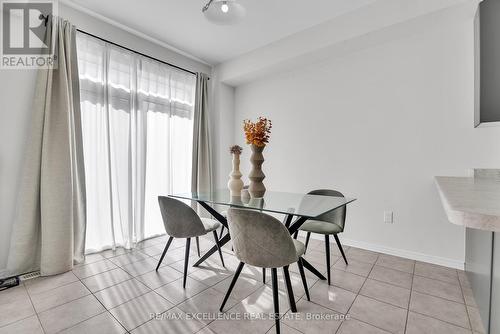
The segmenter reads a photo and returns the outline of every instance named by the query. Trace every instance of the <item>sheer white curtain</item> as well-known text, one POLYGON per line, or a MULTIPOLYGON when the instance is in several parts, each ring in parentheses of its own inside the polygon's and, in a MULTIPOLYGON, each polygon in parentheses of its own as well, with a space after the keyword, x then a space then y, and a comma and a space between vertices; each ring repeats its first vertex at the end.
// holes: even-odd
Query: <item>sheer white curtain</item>
POLYGON ((149 237, 164 233, 163 224, 157 201, 157 195, 190 191, 191 179, 194 101, 195 97, 195 76, 80 33, 77 38, 79 64, 84 153, 87 182, 87 224, 86 253, 119 246, 130 248, 137 242, 149 237))

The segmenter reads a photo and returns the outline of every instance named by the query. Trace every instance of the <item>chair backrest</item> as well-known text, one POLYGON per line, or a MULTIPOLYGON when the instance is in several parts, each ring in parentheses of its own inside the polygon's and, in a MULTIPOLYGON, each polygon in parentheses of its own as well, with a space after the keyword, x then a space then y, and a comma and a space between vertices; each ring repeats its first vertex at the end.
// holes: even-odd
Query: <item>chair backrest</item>
POLYGON ((177 238, 188 238, 203 235, 206 233, 203 223, 197 213, 188 205, 179 200, 168 197, 160 196, 159 195, 158 200, 165 228, 168 235, 177 238))
MULTIPOLYGON (((316 220, 333 223, 339 226, 343 230, 345 225, 346 215, 346 205, 338 208, 334 210, 321 215, 315 218, 316 220)), ((340 192, 335 190, 325 189, 320 189, 318 190, 314 190, 309 192, 308 194, 313 195, 329 196, 336 197, 346 197, 340 192)))
POLYGON ((298 260, 295 246, 288 230, 279 220, 269 215, 256 211, 233 208, 228 209, 228 224, 235 255, 242 262, 255 266, 265 268, 277 268, 285 266, 295 262, 298 260))

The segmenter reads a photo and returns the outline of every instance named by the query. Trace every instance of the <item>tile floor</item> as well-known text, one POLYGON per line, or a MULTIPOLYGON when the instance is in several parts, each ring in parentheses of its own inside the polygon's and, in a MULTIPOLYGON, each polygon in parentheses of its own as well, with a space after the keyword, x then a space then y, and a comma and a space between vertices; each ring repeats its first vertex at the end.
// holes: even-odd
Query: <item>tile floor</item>
MULTIPOLYGON (((238 262, 228 244, 224 250, 226 268, 222 267, 216 255, 197 268, 190 267, 186 290, 182 290, 182 274, 184 251, 184 240, 174 240, 159 272, 154 270, 167 238, 163 236, 142 242, 134 251, 118 250, 89 255, 84 263, 65 274, 26 281, 24 285, 0 292, 0 333, 90 333, 94 334, 131 333, 275 333, 274 321, 265 316, 273 312, 271 287, 262 283, 261 270, 250 266, 245 267, 226 306, 225 314, 218 314, 218 309, 238 262)), ((283 333, 332 333, 345 334, 383 333, 432 334, 483 333, 477 309, 464 273, 456 270, 359 249, 345 247, 350 264, 346 266, 340 256, 338 249, 331 245, 332 285, 328 286, 307 271, 311 302, 306 300, 296 265, 291 266, 292 283, 299 313, 290 314, 285 287, 280 275, 280 307, 283 333)), ((312 239, 306 256, 323 274, 326 270, 323 243, 312 239)), ((200 240, 202 252, 214 244, 209 236, 200 240)), ((197 259, 194 243, 191 244, 191 264, 197 259)))

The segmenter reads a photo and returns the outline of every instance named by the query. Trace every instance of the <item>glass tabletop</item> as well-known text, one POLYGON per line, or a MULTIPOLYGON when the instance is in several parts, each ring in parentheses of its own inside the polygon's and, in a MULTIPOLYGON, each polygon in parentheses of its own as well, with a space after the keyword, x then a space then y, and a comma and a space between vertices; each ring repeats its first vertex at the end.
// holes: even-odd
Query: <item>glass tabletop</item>
POLYGON ((222 189, 211 192, 203 193, 193 193, 195 192, 168 195, 171 197, 228 206, 260 210, 261 211, 285 214, 290 214, 309 218, 313 218, 343 206, 354 201, 354 198, 325 196, 282 192, 266 191, 264 197, 259 199, 246 199, 243 197, 232 197, 228 189, 222 189))

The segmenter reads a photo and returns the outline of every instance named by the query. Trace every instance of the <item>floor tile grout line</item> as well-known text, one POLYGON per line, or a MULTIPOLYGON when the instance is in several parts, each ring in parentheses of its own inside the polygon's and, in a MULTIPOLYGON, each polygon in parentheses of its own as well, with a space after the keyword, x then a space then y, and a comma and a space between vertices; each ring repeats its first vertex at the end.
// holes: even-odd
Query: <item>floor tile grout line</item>
MULTIPOLYGON (((358 318, 351 316, 351 319, 353 319, 368 325, 372 327, 374 327, 388 333, 392 333, 386 329, 384 329, 380 327, 373 324, 369 323, 365 320, 362 320, 358 318)), ((340 331, 340 328, 339 329, 340 331)))
POLYGON ((413 310, 409 310, 413 313, 415 313, 438 321, 461 328, 461 329, 465 329, 470 331, 472 332, 474 331, 470 328, 467 328, 457 324, 444 320, 431 316, 427 314, 424 314, 420 312, 413 310))
POLYGON ((448 281, 443 280, 434 278, 433 277, 425 276, 417 274, 413 274, 413 276, 421 277, 424 278, 434 280, 442 283, 446 283, 452 285, 456 285, 454 286, 460 285, 458 281, 457 280, 458 284, 453 283, 448 281))
MULTIPOLYGON (((174 282, 179 281, 183 278, 182 277, 175 280, 169 283, 167 283, 153 290, 152 291, 156 293, 169 302, 174 305, 173 307, 163 312, 162 313, 162 314, 175 307, 176 309, 180 305, 206 291, 219 283, 220 283, 220 281, 215 283, 211 285, 208 285, 194 278, 189 276, 189 274, 188 273, 188 277, 193 280, 204 285, 205 285, 206 288, 200 291, 192 296, 181 301, 176 303, 161 295, 158 292, 154 291, 164 286, 170 284, 174 282)), ((155 319, 151 319, 140 325, 141 326, 150 321, 151 321, 155 319)), ((211 320, 207 325, 207 326, 211 323, 216 320, 211 320)), ((181 308, 180 310, 184 313, 186 313, 181 308)), ((196 320, 203 324, 205 324, 198 320, 196 320)), ((174 268, 170 268, 172 269, 178 271, 174 268)), ((213 289, 217 292, 219 290, 213 289)))
MULTIPOLYGON (((82 281, 82 280, 107 272, 120 268, 126 272, 123 268, 110 261, 112 263, 117 267, 86 277, 81 278, 76 275, 71 271, 75 276, 77 280, 49 289, 33 295, 43 293, 57 289, 74 283, 79 282, 86 288, 89 294, 80 297, 54 306, 42 311, 38 312, 35 307, 31 298, 31 295, 28 290, 25 284, 23 282, 23 286, 32 306, 35 314, 45 334, 45 331, 39 317, 39 314, 53 309, 66 304, 73 302, 91 295, 103 306, 105 311, 91 317, 75 324, 69 327, 62 329, 61 331, 75 326, 80 323, 106 312, 111 314, 120 324, 123 327, 119 320, 114 317, 110 311, 95 295, 82 281)), ((96 293, 107 289, 117 285, 134 279, 143 285, 147 287, 150 291, 139 295, 131 299, 113 307, 114 308, 124 304, 125 303, 132 300, 144 295, 152 291, 156 293, 155 291, 145 284, 139 280, 134 276, 127 272, 132 278, 122 281, 100 290, 96 291, 96 293)), ((103 262, 110 259, 102 257, 104 259, 83 265, 82 266, 93 264, 99 262, 103 262)), ((34 315, 29 316, 18 320, 6 325, 1 327, 4 327, 22 320, 24 320, 34 315)), ((132 263, 143 261, 141 260, 133 262, 132 263)), ((126 255, 125 254, 121 254, 116 256, 126 255)), ((152 257, 146 254, 144 254, 148 257, 152 257)), ((171 267, 171 269, 176 270, 176 269, 171 267)), ((100 253, 92 253, 95 254, 101 254, 100 253)), ((162 296, 161 297, 169 301, 162 296)))
POLYGON ((415 262, 413 266, 413 270, 411 279, 412 281, 410 287, 410 295, 408 301, 407 313, 406 317, 404 333, 406 333, 408 329, 408 322, 410 311, 410 307, 413 290, 413 282, 414 282, 416 262, 415 262))
MULTIPOLYGON (((137 279, 138 276, 140 276, 144 275, 153 271, 149 271, 143 274, 135 276, 131 274, 127 271, 125 269, 121 268, 123 270, 133 277, 130 279, 135 279, 139 282, 147 287, 150 291, 135 297, 123 303, 112 308, 112 309, 117 307, 144 295, 148 293, 152 292, 164 299, 168 302, 173 305, 172 307, 162 312, 162 314, 173 308, 178 307, 176 306, 180 304, 175 304, 155 291, 156 289, 152 289, 144 283, 137 279)), ((149 319, 149 320, 130 330, 130 331, 124 327, 122 323, 114 316, 106 306, 101 303, 107 312, 120 323, 121 326, 125 329, 128 334, 137 328, 153 320, 155 319, 149 319)), ((172 281, 172 282, 164 284, 157 288, 157 289, 165 285, 169 284, 176 281, 176 280, 172 281)), ((170 266, 168 267, 172 270, 178 271, 176 269, 170 266)), ((148 254, 143 253, 148 257, 153 258, 153 257, 148 255, 148 254)), ((160 268, 164 267, 169 265, 167 265, 166 264, 161 267, 160 268)), ((182 247, 181 245, 180 247, 173 248, 176 249, 182 247)), ((100 303, 100 301, 96 296, 96 298, 100 303)), ((157 244, 159 245, 161 242, 157 244)))
MULTIPOLYGON (((359 294, 366 283, 367 280, 372 271, 375 266, 375 264, 373 264, 371 268, 369 273, 368 273, 367 277, 365 277, 364 281, 350 306, 349 307, 345 314, 346 316, 350 313, 349 312, 354 304, 359 295, 359 294)), ((335 333, 339 333, 338 332, 342 326, 342 323, 337 329, 335 333)), ((379 255, 378 254, 377 257, 377 261, 379 257, 379 255)))
MULTIPOLYGON (((399 305, 394 304, 390 302, 382 300, 378 298, 371 296, 366 295, 361 293, 361 289, 360 291, 357 295, 375 300, 382 303, 392 306, 402 309, 404 309, 408 310, 408 308, 403 307, 399 305)), ((403 289, 407 290, 411 293, 410 289, 400 288, 403 289)), ((369 278, 367 278, 366 281, 369 279, 372 280, 369 278)), ((383 283, 385 282, 381 282, 379 283, 383 283)), ((379 282, 378 280, 377 282, 379 282)), ((395 287, 394 285, 393 287, 395 287)))
POLYGON ((60 304, 55 305, 49 308, 39 312, 35 307, 35 306, 32 300, 32 296, 27 290, 27 293, 29 297, 32 304, 34 310, 37 315, 53 309, 58 307, 75 301, 88 296, 92 293, 85 284, 78 279, 79 280, 70 283, 64 284, 60 286, 35 294, 32 295, 35 296, 39 294, 44 293, 51 291, 53 291, 59 288, 64 287, 77 282, 80 282, 82 285, 89 293, 85 295, 79 297, 65 302, 60 304))
MULTIPOLYGON (((155 293, 157 295, 168 302, 169 303, 173 305, 173 306, 159 313, 159 314, 163 314, 174 308, 177 308, 177 305, 175 305, 169 300, 158 293, 156 291, 152 290, 151 292, 155 293)), ((129 330, 125 328, 128 332, 131 332, 145 324, 155 319, 151 318, 150 319, 129 330)), ((132 301, 140 297, 140 296, 130 300, 128 301, 132 301)), ((108 310, 111 314, 114 317, 113 313, 111 313, 111 310, 108 310)), ((111 309, 113 309, 120 306, 120 305, 115 307, 111 309)), ((117 319, 117 321, 121 322, 117 319)), ((124 303, 125 304, 120 304, 122 305, 126 304, 124 303)), ((122 326, 124 327, 123 323, 122 326)))
MULTIPOLYGON (((458 304, 465 305, 467 304, 460 302, 458 302, 455 300, 448 299, 443 297, 432 294, 428 292, 424 292, 417 290, 416 290, 412 288, 411 291, 428 296, 429 296, 441 299, 442 300, 447 301, 458 304)), ((413 282, 413 277, 412 280, 413 282)))
MULTIPOLYGON (((370 277, 369 276, 373 270, 376 264, 377 265, 381 267, 387 268, 389 268, 379 264, 377 264, 380 257, 380 254, 378 254, 377 259, 375 263, 363 262, 371 265, 371 268, 367 276, 359 275, 355 273, 348 272, 347 270, 343 270, 338 268, 333 269, 342 271, 361 277, 363 277, 364 280, 362 285, 358 292, 357 291, 356 297, 360 295, 361 290, 366 283, 367 281, 370 277)), ((182 301, 175 304, 170 308, 163 312, 167 312, 174 307, 177 307, 182 304, 196 297, 200 294, 207 291, 207 290, 211 288, 214 289, 214 286, 225 280, 230 279, 230 276, 211 284, 212 285, 206 285, 206 288, 192 296, 182 301)), ((103 259, 95 262, 89 263, 90 266, 90 264, 106 260, 108 260, 116 266, 117 267, 109 270, 108 270, 83 278, 81 278, 77 276, 77 279, 89 290, 85 285, 82 280, 113 270, 119 268, 130 274, 130 273, 123 269, 123 267, 114 263, 111 259, 118 256, 124 255, 126 254, 120 254, 115 256, 107 258, 106 259, 103 255, 103 259)), ((155 289, 150 288, 147 284, 138 279, 138 277, 144 275, 153 271, 153 270, 147 272, 140 275, 131 275, 130 279, 124 281, 128 281, 134 279, 145 286, 151 291, 145 292, 148 293, 152 291, 156 294, 170 302, 168 299, 158 294, 159 293, 154 290, 161 288, 160 287, 170 283, 172 283, 173 282, 166 283, 155 289)), ((134 263, 146 260, 148 258, 152 258, 155 260, 152 256, 142 252, 140 253, 144 254, 145 258, 140 260, 131 262, 126 264, 127 265, 123 264, 123 266, 129 265, 134 263)), ((454 284, 449 282, 448 282, 437 279, 430 277, 419 275, 415 275, 418 276, 423 277, 428 279, 437 281, 452 285, 454 284)), ((423 292, 423 294, 446 300, 447 301, 458 303, 458 302, 430 294, 423 292)), ((170 266, 177 262, 181 261, 183 260, 179 260, 179 261, 173 262, 167 265, 162 266, 165 267, 169 266, 169 269, 174 270, 178 272, 181 272, 177 269, 170 266)), ((410 297, 411 299, 411 294, 413 290, 413 282, 415 274, 413 272, 412 277, 412 282, 410 292, 410 297)), ((201 324, 205 325, 199 331, 203 330, 203 329, 208 327, 214 320, 213 320, 206 324, 204 323, 201 324)), ((463 297, 465 302, 465 299, 461 282, 459 280, 459 284, 461 289, 462 299, 463 297)), ((70 282, 62 285, 55 288, 54 289, 65 286, 72 283, 75 283, 76 281, 72 282, 70 282)), ((311 288, 317 284, 318 284, 319 280, 317 280, 311 285, 310 289, 311 288)), ((118 283, 117 283, 105 288, 106 289, 116 285, 125 282, 123 281, 118 283)), ((110 313, 112 316, 112 313, 103 305, 105 312, 110 313)), ((145 293, 128 300, 131 301, 145 294, 145 293)), ((407 325, 408 319, 409 307, 408 305, 406 324, 404 325, 407 325)), ((339 257, 332 265, 331 267, 333 267, 336 263, 340 261, 339 257)), ((304 295, 302 295, 297 299, 302 300, 304 295)), ((248 278, 253 279, 256 281, 255 276, 251 277, 248 278)), ((90 319, 103 313, 105 313, 103 312, 99 314, 89 318, 90 319)), ((191 279, 198 281, 197 279, 190 276, 191 279)), ((354 301, 349 308, 348 313, 351 308, 354 303, 354 301)), ((94 292, 90 291, 90 294, 94 295, 95 298, 94 292)), ((365 297, 377 300, 376 298, 373 298, 366 296, 365 297)), ((391 284, 392 283, 381 281, 387 284, 391 284)), ((332 311, 337 313, 338 311, 331 309, 332 311)), ((100 291, 105 290, 103 289, 96 291, 96 293, 100 291)), ((342 287, 339 287, 335 285, 333 286, 343 289, 342 287)), ((440 321, 447 322, 440 319, 436 319, 440 321)), ((28 292, 28 294, 31 301, 31 296, 28 292)), ((84 298, 85 296, 81 297, 76 299, 77 300, 81 298, 84 298)), ((200 283, 205 284, 204 282, 200 281, 199 280, 200 283)), ((37 313, 35 309, 35 312, 37 315, 38 318, 38 311, 37 313)), ((231 255, 233 255, 229 252, 225 252, 231 255)), ((470 315, 469 318, 469 323, 471 326, 470 321, 470 315)), ((222 293, 222 292, 216 289, 215 290, 217 291, 222 293)), ((249 296, 242 298, 242 300, 248 297, 249 296)), ((391 306, 393 304, 387 303, 391 306)), ((287 308, 287 313, 289 310, 289 308, 287 308)), ((161 243, 159 243, 155 245, 159 245, 161 243)), ((181 246, 177 248, 181 248, 183 246, 181 246)), ((248 295, 250 295, 255 292, 253 292, 248 295)), ((60 305, 64 305, 66 303, 64 303, 60 305)), ((453 324, 451 324, 457 326, 459 325, 453 324)), ((52 290, 53 289, 49 289, 48 291, 52 290)), ((118 305, 113 308, 120 306, 118 305)), ((464 301, 465 306, 466 305, 467 308, 467 306, 464 301)), ((140 325, 141 327, 144 323, 140 325)), ((414 270, 415 272, 415 268, 414 266, 414 270)), ((400 272, 404 272, 406 271, 402 271, 400 272)), ((325 306, 319 305, 323 307, 325 306)), ((112 317, 116 319, 114 316, 112 317)), ((396 305, 393 306, 397 307, 396 305)), ((180 310, 183 312, 185 311, 180 310)), ((359 321, 363 322, 362 320, 359 321)), ((138 325, 136 328, 139 327, 138 325)), ((125 253, 128 254, 130 253, 125 253)), ((379 301, 382 302, 384 301, 379 301)), ((121 305, 124 303, 120 304, 121 305)), ((73 325, 74 326, 77 324, 73 325)), ((340 325, 339 328, 341 327, 340 325)))
MULTIPOLYGON (((203 290, 190 297, 185 299, 185 300, 179 302, 169 309, 170 310, 173 308, 178 308, 181 312, 186 313, 181 309, 178 306, 196 297, 209 289, 213 289, 218 292, 221 292, 216 289, 212 288, 214 286, 221 282, 220 280, 219 282, 215 283, 214 284, 209 286, 205 284, 206 288, 203 290)), ((203 327, 198 331, 196 333, 207 327, 213 322, 216 320, 213 320, 209 322, 203 327)), ((151 319, 135 328, 137 328, 155 319, 151 319)), ((205 283, 199 281, 192 277, 190 277, 191 279, 203 284, 205 283)), ((161 297, 165 299, 169 302, 171 303, 173 302, 164 297, 160 295, 161 297)), ((232 307, 231 308, 231 309, 241 302, 241 300, 232 307)), ((206 324, 198 320, 196 321, 198 321, 204 325, 206 324)), ((161 314, 168 312, 168 310, 165 311, 161 314)), ((253 294, 255 291, 250 294, 249 295, 253 294)), ((242 300, 248 297, 248 296, 242 299, 242 300)), ((227 313, 230 309, 226 311, 227 313)), ((177 279, 180 280, 181 278, 177 279)), ((176 279, 174 282, 177 281, 176 279)))
POLYGON ((4 328, 17 323, 22 321, 26 320, 31 317, 37 315, 35 310, 35 313, 33 314, 31 314, 20 319, 16 320, 12 322, 10 322, 0 326, 0 329, 4 328))
MULTIPOLYGON (((103 313, 107 313, 112 316, 125 331, 126 333, 130 333, 132 330, 130 331, 126 328, 124 326, 110 311, 95 295, 91 290, 91 293, 94 297, 103 307, 105 311, 95 316, 101 315, 103 313)), ((129 275, 131 276, 130 280, 135 279, 140 283, 146 286, 150 291, 149 291, 145 293, 135 297, 129 300, 130 301, 146 294, 147 293, 151 292, 151 291, 157 293, 152 289, 150 288, 145 284, 136 279, 137 278, 136 277, 132 275, 122 268, 118 266, 120 268, 124 271, 129 275)), ((126 280, 119 283, 115 284, 109 287, 115 286, 128 280, 126 280)), ((114 307, 114 308, 119 306, 125 304, 126 302, 123 303, 114 307)), ((108 287, 107 288, 96 291, 97 292, 107 289, 108 287)), ((165 299, 162 295, 161 297, 165 299)), ((88 320, 92 318, 94 317, 87 319, 88 320)), ((148 257, 150 256, 146 254, 148 257)), ((139 327, 138 325, 136 328, 139 327)), ((176 268, 171 268, 174 269, 176 268)))
POLYGON ((459 285, 462 293, 462 297, 464 300, 465 307, 468 318, 471 331, 474 331, 472 324, 471 318, 470 315, 469 308, 465 300, 465 296, 463 290, 462 284, 461 283, 459 278, 459 285))
MULTIPOLYGON (((364 280, 363 287, 364 285, 368 279, 371 272, 375 266, 377 262, 376 260, 376 262, 372 264, 371 263, 372 267, 370 270, 370 274, 369 272, 368 276, 364 277, 363 276, 348 272, 351 274, 359 276, 364 278, 364 280)), ((412 275, 412 283, 411 287, 413 284, 413 280, 415 268, 415 266, 416 260, 414 263, 413 269, 413 273, 410 273, 406 272, 411 275, 412 275)), ((311 288, 316 285, 319 281, 318 279, 311 287, 311 288)), ((407 316, 408 319, 409 309, 409 305, 407 310, 406 308, 407 316)), ((216 320, 214 320, 212 321, 204 327, 202 328, 208 327, 210 323, 211 323, 216 320)), ((177 304, 179 305, 190 299, 189 297, 188 299, 187 299, 181 303, 177 304)), ((335 312, 339 312, 338 311, 325 307, 335 312)), ((362 322, 367 323, 365 322, 363 321, 358 319, 354 318, 355 319, 362 322)), ((380 302, 382 302, 384 301, 380 301, 374 298, 371 298, 380 302)), ((214 283, 216 284, 209 286, 212 287, 219 283, 214 283)), ((349 308, 350 311, 350 309, 354 303, 354 301, 349 308)), ((406 330, 407 321, 405 323, 405 328, 406 330)), ((303 295, 302 297, 298 299, 300 300, 303 299, 303 295)), ((324 306, 314 303, 317 305, 324 307, 324 306)), ((291 327, 298 331, 300 332, 300 331, 293 327, 291 327)), ((337 331, 339 330, 341 326, 338 327, 337 331)), ((358 290, 361 291, 362 287, 358 290)), ((373 326, 372 324, 366 323, 370 325, 373 326)), ((399 272, 405 272, 404 270, 399 272)), ((398 307, 402 309, 404 309, 405 308, 398 307)), ((441 321, 443 320, 437 319, 435 320, 439 320, 441 321)), ((287 313, 289 310, 290 309, 287 309, 287 313)), ((336 262, 340 260, 339 258, 336 262)), ((336 286, 336 287, 341 288, 341 287, 336 286)), ((380 266, 380 265, 378 266, 383 267, 385 266, 380 266)), ((390 305, 391 305, 393 304, 388 303, 390 305)), ((357 295, 359 295, 359 291, 358 293, 357 295)), ((366 296, 364 297, 370 298, 366 296)), ((394 306, 397 307, 399 306, 397 306, 393 305, 394 306)), ((381 254, 377 255, 380 256, 380 255, 381 254)), ((192 298, 196 296, 191 297, 192 298)), ((378 256, 377 259, 378 261, 378 256)), ((396 270, 398 269, 393 269, 396 270)), ((411 299, 411 294, 410 297, 411 299)), ((436 297, 438 296, 433 296, 436 297)), ((243 298, 244 299, 247 297, 243 298)), ((367 263, 366 261, 365 263, 367 263)), ((451 284, 450 282, 449 284, 451 284)), ((349 291, 348 289, 347 291, 349 291)), ((443 299, 442 297, 441 299, 443 299)), ((287 326, 289 326, 288 324, 287 326)), ((376 327, 375 325, 374 327, 376 327)), ((332 266, 333 268, 333 265, 332 266)), ((411 292, 411 289, 410 290, 411 292)), ((272 327, 271 328, 272 330, 272 327)), ((201 329, 200 330, 201 332, 201 329)))
MULTIPOLYGON (((150 288, 146 285, 138 280, 134 277, 131 278, 131 279, 121 282, 115 285, 101 290, 95 293, 101 292, 105 290, 120 284, 134 280, 143 285, 149 290, 136 296, 121 303, 116 305, 109 309, 106 306, 102 305, 104 306, 106 310, 110 310, 122 305, 128 302, 144 295, 154 290, 150 288)), ((99 301, 100 302, 99 298, 93 293, 92 293, 99 301)))
POLYGON ((390 267, 386 265, 382 265, 378 263, 375 263, 374 266, 376 265, 380 267, 391 269, 396 271, 409 274, 414 275, 414 269, 411 273, 406 271, 405 271, 391 267, 390 267))
POLYGON ((78 277, 74 276, 78 279, 77 280, 70 282, 65 283, 59 286, 48 289, 37 293, 31 293, 27 287, 26 288, 27 292, 31 297, 32 295, 34 296, 51 291, 52 291, 59 288, 72 284, 79 281, 78 277))
MULTIPOLYGON (((465 297, 464 299, 464 303, 463 305, 465 306, 469 322, 470 327, 472 328, 466 328, 448 321, 437 318, 430 315, 424 314, 414 310, 409 309, 409 313, 410 311, 417 314, 439 321, 455 326, 461 328, 468 330, 473 331, 470 321, 470 317, 467 309, 467 305, 465 303, 465 297)), ((424 294, 433 297, 443 300, 456 303, 461 305, 461 303, 456 302, 445 299, 438 296, 436 296, 420 292, 415 290, 416 293, 424 294)), ((410 301, 411 303, 411 298, 413 294, 413 288, 412 290, 412 294, 410 297, 410 301)), ((422 277, 424 276, 417 275, 413 275, 418 277, 422 277)), ((436 279, 432 279, 437 281, 442 282, 442 281, 436 279)))
MULTIPOLYGON (((49 308, 39 312, 35 309, 36 314, 40 314, 54 309, 56 308, 67 304, 78 300, 82 298, 84 298, 92 294, 88 288, 84 285, 84 286, 87 290, 89 293, 85 295, 65 302, 60 304, 58 304, 49 308)), ((30 298, 31 300, 31 295, 30 298)), ((83 283, 82 284, 83 286, 83 283)))
MULTIPOLYGON (((109 311, 106 307, 95 295, 91 290, 91 292, 92 296, 101 304, 105 311, 106 312, 102 312, 94 316, 94 317, 100 315, 104 313, 109 313, 119 324, 128 334, 129 332, 115 316, 110 312, 109 311)), ((93 317, 90 318, 83 321, 86 321, 93 318, 93 317)), ((73 326, 67 328, 70 328, 75 326, 79 324, 76 324, 73 326)), ((84 284, 83 282, 80 283, 84 284)))
POLYGON ((467 306, 465 303, 459 302, 438 296, 431 294, 427 292, 423 292, 416 290, 412 289, 412 293, 413 292, 424 295, 432 297, 439 299, 443 301, 450 302, 455 304, 464 305, 462 306, 467 306))
MULTIPOLYGON (((100 292, 104 290, 115 286, 130 280, 135 278, 135 277, 131 275, 127 272, 125 272, 129 277, 126 279, 115 283, 111 285, 105 287, 95 291, 90 290, 87 286, 87 288, 94 294, 100 292)), ((86 285, 83 281, 82 284, 86 285)), ((142 281, 140 282, 144 284, 142 281)), ((105 272, 104 272, 102 273, 107 273, 105 272)))
MULTIPOLYGON (((101 302, 85 285, 81 280, 82 279, 78 278, 81 284, 82 284, 89 290, 90 294, 79 298, 74 300, 73 301, 75 301, 88 296, 91 295, 103 306, 104 310, 104 311, 97 314, 88 318, 78 322, 68 327, 64 328, 57 332, 58 333, 59 333, 67 329, 73 328, 74 327, 86 321, 95 317, 103 314, 104 313, 109 313, 114 319, 114 317, 109 311, 101 302)), ((61 306, 67 304, 67 303, 62 304, 55 307, 61 306)), ((123 327, 121 323, 115 318, 122 327, 123 327)), ((70 302, 68 302, 68 303, 73 302, 71 300, 70 302)), ((125 331, 127 330, 124 327, 125 331)), ((54 306, 52 309, 55 308, 54 306)))
MULTIPOLYGON (((46 333, 46 331, 42 323, 36 310, 30 295, 28 292, 26 287, 23 282, 23 286, 25 290, 26 294, 27 294, 30 301, 32 308, 33 306, 33 311, 34 311, 43 333, 46 333)), ((28 317, 21 319, 24 320, 28 318, 28 317)), ((30 315, 30 317, 32 316, 34 315, 30 315)))
MULTIPOLYGON (((80 277, 74 273, 75 268, 74 268, 71 270, 76 277, 80 280, 92 277, 118 268, 122 269, 122 268, 116 265, 108 259, 106 259, 92 263, 84 265, 85 266, 93 264, 100 262, 108 261, 109 262, 115 266, 115 268, 106 269, 106 270, 84 277, 80 277)), ((78 266, 77 268, 79 268, 78 266)))
MULTIPOLYGON (((79 324, 92 318, 100 315, 104 313, 109 313, 118 323, 124 329, 126 333, 130 333, 128 331, 122 324, 106 307, 96 296, 93 292, 89 290, 92 295, 97 301, 100 305, 101 304, 104 309, 104 312, 102 312, 91 317, 78 323, 72 326, 65 329, 68 329, 78 325, 79 324)), ((78 278, 83 285, 85 285, 79 277, 78 278)), ((103 288, 102 290, 98 290, 100 291, 104 290, 103 288)))
MULTIPOLYGON (((370 277, 371 272, 372 272, 375 267, 375 264, 371 269, 369 273, 366 277, 376 281, 392 285, 393 286, 402 288, 409 289, 409 288, 399 285, 395 284, 391 282, 381 280, 374 277, 370 277)), ((412 276, 412 274, 408 273, 405 274, 412 276)), ((390 269, 392 268, 387 268, 383 267, 382 268, 386 269, 390 269)), ((379 265, 378 267, 380 267, 379 265)))
POLYGON ((412 275, 415 276, 421 279, 427 280, 434 281, 438 283, 450 286, 462 288, 459 282, 458 284, 457 284, 449 282, 449 281, 440 280, 435 278, 425 276, 414 274, 412 275))
MULTIPOLYGON (((380 300, 379 299, 367 296, 361 295, 361 296, 380 302, 396 307, 402 309, 423 315, 427 317, 432 318, 439 321, 454 325, 455 326, 460 327, 465 329, 469 329, 456 324, 452 323, 448 321, 437 318, 434 317, 426 314, 423 314, 417 311, 403 308, 404 307, 394 305, 380 300)), ((449 301, 445 299, 436 296, 425 294, 429 296, 438 298, 442 300, 449 301)), ((463 305, 463 304, 455 302, 454 303, 458 304, 463 305)), ((411 301, 411 294, 410 296, 410 303, 411 301)), ((420 292, 415 291, 415 292, 420 293, 420 292)), ((453 301, 450 301, 450 302, 454 302, 453 301)))

